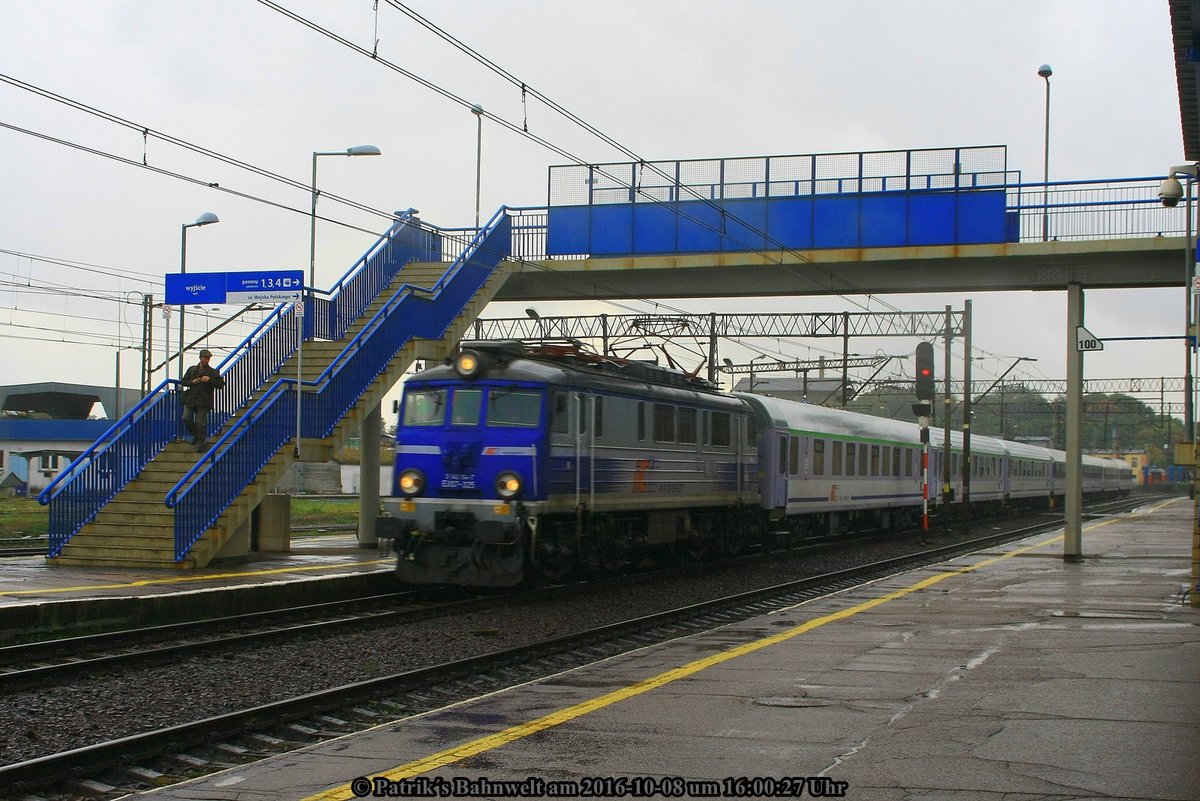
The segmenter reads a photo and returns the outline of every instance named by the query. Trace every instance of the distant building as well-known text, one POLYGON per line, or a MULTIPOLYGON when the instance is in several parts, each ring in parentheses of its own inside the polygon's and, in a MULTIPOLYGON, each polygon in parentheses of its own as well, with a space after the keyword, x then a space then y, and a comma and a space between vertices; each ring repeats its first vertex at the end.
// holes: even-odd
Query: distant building
POLYGON ((54 382, 0 386, 0 490, 17 494, 36 495, 113 425, 117 410, 128 411, 141 399, 137 389, 122 390, 119 397, 113 387, 101 387, 54 382), (103 407, 107 417, 99 419, 88 419, 98 403, 103 407))
POLYGON ((746 392, 800 402, 806 401, 815 405, 840 406, 842 382, 840 378, 810 378, 806 380, 802 377, 773 375, 755 375, 738 378, 733 391, 746 392))

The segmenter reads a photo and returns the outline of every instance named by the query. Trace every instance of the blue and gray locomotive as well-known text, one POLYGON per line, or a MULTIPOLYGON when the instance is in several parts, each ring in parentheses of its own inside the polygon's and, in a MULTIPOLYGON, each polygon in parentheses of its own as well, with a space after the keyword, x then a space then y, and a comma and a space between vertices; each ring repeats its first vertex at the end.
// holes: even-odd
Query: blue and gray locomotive
MULTIPOLYGON (((406 384, 396 437, 393 483, 378 530, 396 539, 398 577, 407 583, 505 587, 536 577, 559 581, 571 575, 613 572, 650 561, 731 556, 753 545, 785 544, 811 534, 866 528, 896 528, 914 524, 922 511, 922 455, 917 425, 750 394, 720 392, 712 383, 658 365, 605 357, 562 345, 531 348, 512 342, 466 343, 453 359, 411 377, 406 384)), ((1065 453, 983 437, 972 438, 972 500, 986 505, 1050 504, 1063 492, 1065 453)), ((1089 495, 1129 491, 1133 476, 1124 462, 1084 457, 1084 491, 1089 495)), ((951 487, 961 498, 961 438, 951 433, 951 487)), ((934 431, 928 486, 941 486, 941 431, 934 431)))

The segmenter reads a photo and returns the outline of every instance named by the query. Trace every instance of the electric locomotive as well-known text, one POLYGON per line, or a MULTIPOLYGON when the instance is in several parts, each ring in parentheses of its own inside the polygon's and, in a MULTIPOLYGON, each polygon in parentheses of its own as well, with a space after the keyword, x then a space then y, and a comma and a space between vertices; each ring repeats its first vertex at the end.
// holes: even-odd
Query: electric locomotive
MULTIPOLYGON (((734 556, 752 545, 787 544, 810 535, 872 529, 886 531, 913 525, 922 511, 964 498, 962 433, 951 431, 948 463, 941 429, 932 430, 927 479, 923 487, 923 456, 917 424, 749 394, 722 393, 711 383, 659 365, 600 356, 569 345, 529 348, 514 342, 466 343, 455 358, 411 377, 406 385, 397 429, 393 486, 376 530, 398 543, 397 575, 407 583, 505 587, 533 578, 562 580, 576 573, 595 575, 649 562, 734 556)), ((995 508, 1052 506, 1064 493, 1064 452, 987 437, 974 437, 970 465, 972 504, 995 508)), ((1085 497, 1128 492, 1133 477, 1124 462, 1084 456, 1082 482, 1085 497)))
POLYGON ((616 571, 640 562, 740 550, 756 529, 759 505, 755 419, 747 405, 706 381, 651 364, 603 357, 566 346, 528 350, 518 343, 466 343, 453 361, 421 372, 407 380, 397 430, 393 487, 378 528, 396 539, 399 555, 397 572, 402 581, 502 587, 514 585, 534 575, 558 581, 577 571, 616 571))

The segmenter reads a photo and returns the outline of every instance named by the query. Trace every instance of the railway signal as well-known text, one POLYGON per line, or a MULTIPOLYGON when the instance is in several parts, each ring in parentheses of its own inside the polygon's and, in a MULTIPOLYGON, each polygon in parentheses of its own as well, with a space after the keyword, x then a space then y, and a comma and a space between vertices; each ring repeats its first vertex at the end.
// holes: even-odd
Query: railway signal
POLYGON ((917 344, 915 351, 915 394, 919 401, 932 401, 935 396, 935 374, 934 353, 932 344, 928 342, 922 342, 917 344))

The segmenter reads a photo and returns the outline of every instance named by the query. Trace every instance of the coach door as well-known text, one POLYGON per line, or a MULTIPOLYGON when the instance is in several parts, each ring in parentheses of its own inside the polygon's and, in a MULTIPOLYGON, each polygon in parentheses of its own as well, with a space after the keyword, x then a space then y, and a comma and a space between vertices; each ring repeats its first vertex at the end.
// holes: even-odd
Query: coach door
POLYGON ((784 514, 788 497, 788 484, 791 449, 798 447, 799 443, 797 439, 785 433, 778 433, 775 439, 775 453, 771 454, 771 503, 775 510, 776 515, 784 514))

